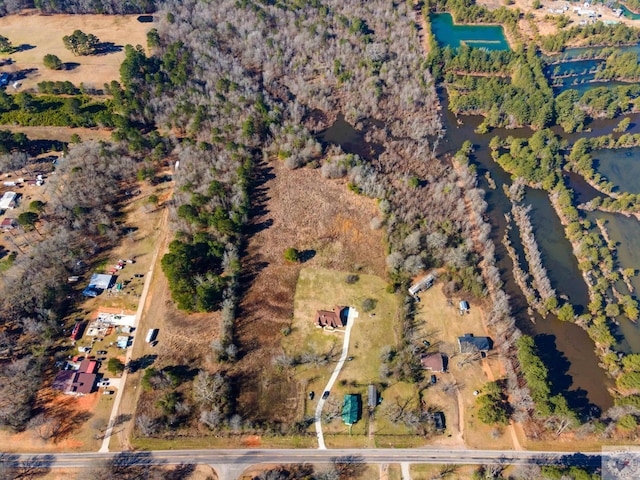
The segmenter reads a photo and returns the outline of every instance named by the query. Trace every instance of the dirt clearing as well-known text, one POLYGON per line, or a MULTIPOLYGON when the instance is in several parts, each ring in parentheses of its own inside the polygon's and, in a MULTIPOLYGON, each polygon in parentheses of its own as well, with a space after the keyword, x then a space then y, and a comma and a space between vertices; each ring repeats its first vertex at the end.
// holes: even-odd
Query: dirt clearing
POLYGON ((6 16, 0 19, 0 33, 21 50, 9 56, 15 63, 1 68, 3 71, 26 74, 20 90, 35 88, 37 83, 43 81, 70 81, 77 86, 82 83, 91 88, 102 88, 104 83, 119 79, 119 68, 125 57, 124 48, 126 44, 146 46, 146 32, 153 28, 154 23, 141 23, 137 21, 137 15, 116 16, 100 15, 42 15, 35 13, 6 16), (86 56, 76 56, 64 47, 62 39, 65 35, 69 35, 78 29, 92 34, 110 47, 109 53, 86 56), (55 71, 44 68, 43 57, 47 54, 55 54, 68 66, 66 70, 55 71))

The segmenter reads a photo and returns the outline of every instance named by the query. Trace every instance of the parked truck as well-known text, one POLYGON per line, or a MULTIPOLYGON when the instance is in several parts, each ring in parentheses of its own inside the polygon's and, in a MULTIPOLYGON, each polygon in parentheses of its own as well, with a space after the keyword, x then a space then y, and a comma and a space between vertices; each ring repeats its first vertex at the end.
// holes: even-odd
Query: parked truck
POLYGON ((151 343, 155 340, 158 333, 158 329, 149 329, 149 330, 145 339, 146 343, 151 343))

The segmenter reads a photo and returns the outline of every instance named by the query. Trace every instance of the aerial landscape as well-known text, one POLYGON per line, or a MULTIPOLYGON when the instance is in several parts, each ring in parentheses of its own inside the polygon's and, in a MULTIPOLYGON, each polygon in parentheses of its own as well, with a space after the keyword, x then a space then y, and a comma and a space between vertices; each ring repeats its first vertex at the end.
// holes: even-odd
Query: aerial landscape
POLYGON ((640 1, 469 0, 0 0, 0 480, 9 479, 382 479, 640 479, 640 1))

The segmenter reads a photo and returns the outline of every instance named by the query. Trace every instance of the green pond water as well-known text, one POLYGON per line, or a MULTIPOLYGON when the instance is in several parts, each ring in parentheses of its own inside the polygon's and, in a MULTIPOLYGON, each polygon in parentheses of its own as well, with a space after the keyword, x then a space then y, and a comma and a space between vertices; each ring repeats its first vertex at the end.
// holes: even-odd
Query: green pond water
POLYGON ((592 156, 594 159, 594 169, 615 185, 617 191, 622 191, 636 194, 640 192, 640 147, 616 149, 604 149, 593 152, 592 156))
POLYGON ((472 25, 454 25, 452 15, 448 13, 430 15, 432 32, 439 44, 443 46, 449 46, 453 48, 457 48, 463 44, 477 48, 483 48, 487 50, 510 50, 509 45, 506 39, 502 26, 472 25))
POLYGON ((624 16, 632 20, 636 20, 640 19, 640 14, 635 13, 631 11, 626 7, 624 5, 620 5, 619 9, 622 9, 623 13, 624 16))

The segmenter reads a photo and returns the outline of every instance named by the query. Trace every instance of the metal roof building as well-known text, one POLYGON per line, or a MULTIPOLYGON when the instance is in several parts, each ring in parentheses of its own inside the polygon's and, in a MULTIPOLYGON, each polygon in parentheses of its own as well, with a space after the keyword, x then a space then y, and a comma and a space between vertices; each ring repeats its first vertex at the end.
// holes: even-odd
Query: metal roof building
POLYGON ((361 406, 361 402, 360 395, 356 394, 349 394, 344 396, 344 399, 342 413, 342 418, 346 425, 352 425, 358 421, 360 417, 361 406))
POLYGON ((377 406, 378 400, 377 390, 375 385, 371 384, 368 387, 368 407, 374 408, 377 406))
POLYGON ((17 193, 9 191, 10 192, 5 192, 1 199, 0 200, 0 209, 4 210, 9 209, 11 209, 15 207, 17 197, 17 193))

